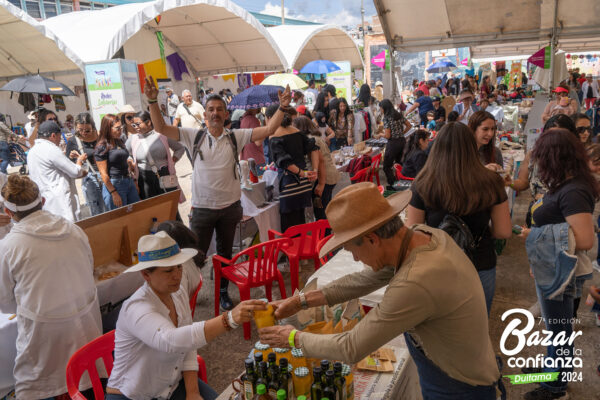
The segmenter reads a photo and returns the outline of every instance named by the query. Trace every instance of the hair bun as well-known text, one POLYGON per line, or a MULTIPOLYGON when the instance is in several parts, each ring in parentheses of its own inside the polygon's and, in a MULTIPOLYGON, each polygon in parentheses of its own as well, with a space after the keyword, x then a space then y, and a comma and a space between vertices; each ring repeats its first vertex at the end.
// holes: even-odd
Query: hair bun
POLYGON ((7 182, 1 190, 2 197, 7 200, 18 205, 29 204, 37 198, 39 194, 39 190, 36 184, 27 176, 13 175, 9 175, 7 182))

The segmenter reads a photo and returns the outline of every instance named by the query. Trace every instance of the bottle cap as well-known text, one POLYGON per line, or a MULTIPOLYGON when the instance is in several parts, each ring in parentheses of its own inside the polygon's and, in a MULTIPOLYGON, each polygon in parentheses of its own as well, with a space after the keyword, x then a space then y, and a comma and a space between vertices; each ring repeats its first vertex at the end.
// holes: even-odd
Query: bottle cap
POLYGON ((269 349, 269 345, 261 343, 260 341, 259 341, 255 343, 255 349, 261 351, 267 350, 269 349))
POLYGON ((298 348, 295 348, 291 350, 291 353, 293 357, 304 357, 302 350, 298 348))
POLYGON ((335 371, 342 371, 342 368, 343 366, 341 362, 335 362, 333 365, 334 372, 335 371))
POLYGON ((342 376, 346 376, 350 374, 351 372, 351 367, 349 365, 345 364, 343 364, 342 369, 342 376))
POLYGON ((289 349, 285 348, 273 348, 273 350, 275 353, 279 353, 281 354, 285 353, 289 351, 289 349))
POLYGON ((300 395, 302 396, 299 396, 298 395, 297 400, 306 400, 306 396, 300 395))
POLYGON ((263 384, 258 384, 256 390, 257 390, 257 394, 265 394, 266 392, 266 386, 263 384))
POLYGON ((277 392, 277 399, 280 400, 285 400, 287 396, 286 393, 287 392, 283 389, 279 389, 277 392))
MULTIPOLYGON (((298 377, 304 377, 308 376, 309 372, 309 369, 306 367, 299 367, 294 370, 294 374, 298 377)), ((297 399, 299 400, 299 398, 297 399)))
POLYGON ((279 364, 281 368, 286 368, 288 364, 288 362, 287 358, 283 357, 279 360, 279 364))
POLYGON ((272 352, 268 354, 267 359, 270 362, 275 362, 276 360, 276 354, 273 352, 272 352))
POLYGON ((249 358, 245 360, 245 365, 248 369, 248 367, 253 367, 254 365, 254 360, 250 358, 249 358))
POLYGON ((262 360, 259 364, 259 368, 263 369, 261 368, 267 369, 267 362, 263 361, 262 360))
POLYGON ((328 378, 332 377, 333 379, 334 375, 334 371, 332 370, 327 370, 325 373, 326 377, 328 378))
POLYGON ((321 375, 321 371, 322 372, 320 367, 314 367, 313 370, 313 375, 321 375))

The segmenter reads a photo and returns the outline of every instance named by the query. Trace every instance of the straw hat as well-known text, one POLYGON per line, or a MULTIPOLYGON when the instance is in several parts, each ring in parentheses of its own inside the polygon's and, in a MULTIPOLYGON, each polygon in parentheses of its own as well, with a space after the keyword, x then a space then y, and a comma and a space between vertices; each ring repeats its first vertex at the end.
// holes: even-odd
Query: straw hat
POLYGON ((474 97, 473 93, 467 90, 463 90, 460 94, 458 100, 459 102, 464 100, 465 98, 469 97, 473 99, 474 97))
POLYGON ((119 109, 119 115, 123 114, 132 113, 136 113, 136 110, 130 104, 126 104, 119 109))
POLYGON ((125 272, 133 272, 142 270, 153 267, 169 267, 182 264, 195 256, 199 252, 195 249, 188 248, 180 249, 176 242, 164 231, 160 231, 155 234, 142 236, 138 242, 138 257, 139 263, 129 268, 125 272))
POLYGON ((413 193, 408 190, 393 195, 385 199, 379 191, 376 185, 371 182, 363 182, 348 186, 340 191, 331 201, 326 210, 327 217, 334 234, 332 238, 324 245, 320 252, 321 257, 350 241, 375 230, 399 214, 408 204, 413 193))

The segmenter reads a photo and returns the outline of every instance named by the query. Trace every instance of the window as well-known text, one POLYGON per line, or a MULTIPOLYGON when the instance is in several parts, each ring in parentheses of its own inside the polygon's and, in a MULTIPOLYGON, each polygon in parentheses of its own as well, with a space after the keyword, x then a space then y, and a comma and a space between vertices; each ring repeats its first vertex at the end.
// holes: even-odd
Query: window
POLYGON ((80 2, 80 11, 82 11, 91 10, 91 6, 90 3, 84 2, 80 2))
POLYGON ((73 10, 73 6, 72 1, 66 1, 62 0, 61 2, 60 0, 61 12, 61 13, 65 13, 72 12, 73 10))
POLYGON ((45 18, 49 18, 53 17, 57 15, 57 9, 56 4, 54 0, 44 0, 44 4, 45 18))
POLYGON ((26 10, 29 15, 34 18, 41 18, 41 13, 40 6, 38 1, 30 1, 28 0, 24 3, 26 3, 26 10))
POLYGON ((20 0, 9 0, 9 2, 13 4, 15 6, 19 8, 21 8, 21 4, 20 0))

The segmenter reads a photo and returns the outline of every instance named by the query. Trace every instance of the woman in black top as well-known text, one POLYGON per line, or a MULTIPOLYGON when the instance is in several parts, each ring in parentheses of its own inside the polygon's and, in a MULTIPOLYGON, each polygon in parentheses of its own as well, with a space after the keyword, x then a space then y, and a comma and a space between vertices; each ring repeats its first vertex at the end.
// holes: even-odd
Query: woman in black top
POLYGON ((420 128, 409 137, 406 147, 406 154, 403 165, 402 174, 407 177, 412 178, 416 177, 427 161, 427 150, 429 143, 429 132, 420 128))
POLYGON ((452 122, 445 125, 438 134, 426 163, 412 185, 413 196, 407 210, 407 224, 424 223, 433 227, 439 227, 446 215, 453 215, 461 218, 468 227, 478 246, 472 254, 472 260, 481 280, 489 314, 495 289, 496 259, 493 238, 501 239, 510 237, 512 229, 507 197, 502 178, 496 173, 484 167, 479 160, 475 139, 470 129, 462 123, 452 122))
MULTIPOLYGON (((282 232, 294 225, 300 225, 305 223, 304 211, 305 207, 312 207, 312 189, 313 183, 317 178, 317 168, 313 171, 307 171, 305 157, 309 155, 313 166, 319 166, 319 151, 313 139, 308 137, 308 132, 302 132, 291 125, 292 121, 291 115, 286 112, 280 126, 270 138, 270 150, 274 161, 279 170, 279 189, 281 228, 282 232)), ((280 105, 273 105, 267 109, 265 114, 267 118, 272 118, 280 105)))
POLYGON ((406 141, 403 135, 413 126, 404 117, 402 112, 396 110, 390 100, 385 99, 380 102, 380 107, 383 112, 383 132, 374 136, 377 138, 383 137, 388 139, 385 149, 383 165, 383 170, 387 179, 388 190, 393 190, 393 185, 395 181, 395 172, 393 166, 395 162, 401 165, 404 152, 404 148, 406 141))
POLYGON ((103 191, 104 202, 107 210, 112 210, 119 207, 134 203, 140 200, 137 188, 134 181, 130 176, 130 171, 134 170, 135 166, 121 138, 122 130, 122 125, 115 115, 111 114, 107 114, 102 118, 98 142, 96 146, 94 156, 104 184, 103 191))
POLYGON ((92 117, 89 113, 85 112, 79 114, 75 119, 75 134, 68 141, 66 147, 66 154, 74 163, 83 152, 87 155, 87 159, 84 165, 87 166, 88 172, 86 176, 82 179, 82 191, 88 207, 92 216, 105 212, 105 206, 102 193, 103 183, 95 161, 94 154, 98 138, 98 134, 92 117))
MULTIPOLYGON (((534 227, 538 228, 549 225, 568 223, 574 235, 575 243, 575 251, 583 251, 591 249, 594 244, 594 227, 593 216, 594 206, 599 197, 600 192, 599 187, 588 166, 588 159, 584 146, 573 133, 565 129, 551 128, 539 137, 531 154, 532 161, 537 167, 537 174, 540 181, 548 190, 532 207, 532 222, 534 227)), ((573 330, 572 322, 576 298, 581 296, 584 281, 591 278, 592 268, 585 275, 573 276, 563 291, 549 299, 544 295, 537 280, 546 278, 542 272, 535 276, 538 299, 546 327, 556 337, 559 333, 569 338, 573 330)), ((570 372, 573 368, 562 368, 560 361, 555 368, 545 368, 542 372, 559 372, 559 378, 555 381, 542 383, 540 387, 526 394, 525 398, 557 398, 566 393, 567 385, 563 372, 570 372)), ((535 240, 527 240, 526 246, 529 258, 535 260, 539 259, 538 254, 547 254, 554 249, 554 240, 540 240, 544 235, 535 240)), ((573 342, 564 345, 548 346, 548 359, 556 360, 563 357, 556 351, 561 350, 563 355, 569 357, 573 355, 573 342)), ((550 271, 554 271, 558 262, 553 262, 545 268, 550 271)), ((577 254, 578 264, 576 273, 580 264, 585 265, 580 258, 588 256, 577 254)), ((529 230, 524 228, 524 236, 529 235, 529 230)))

